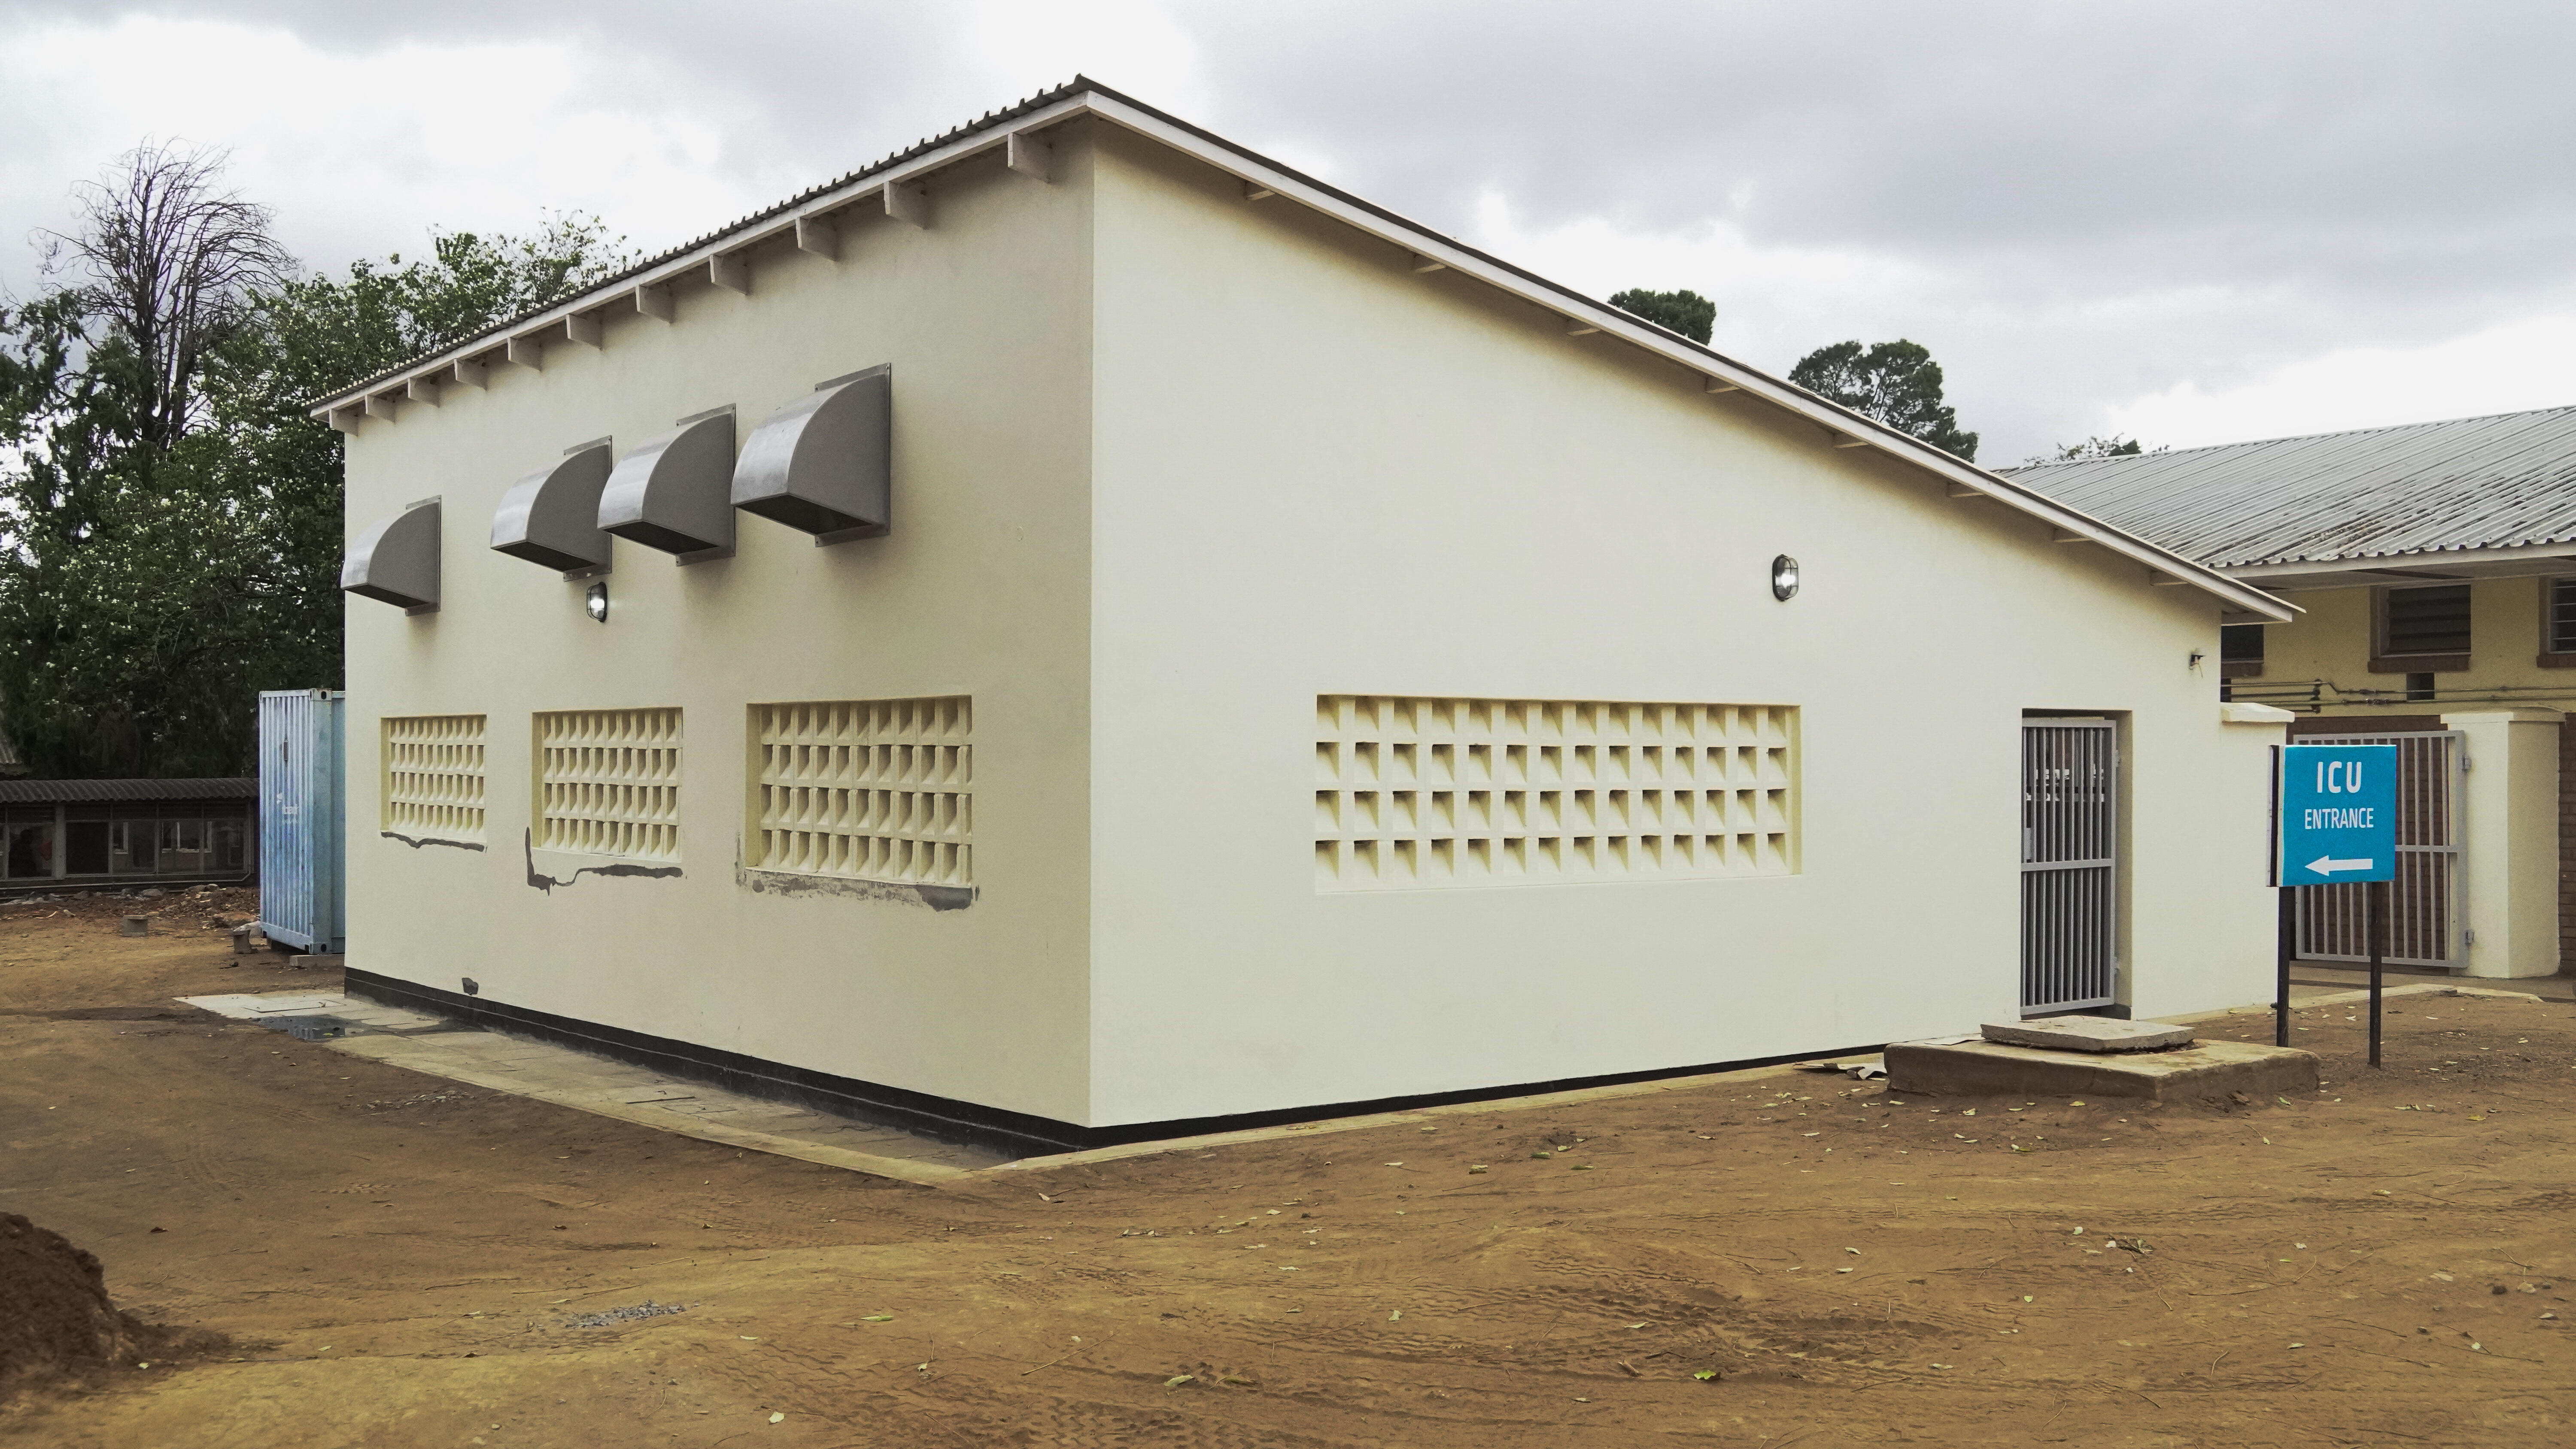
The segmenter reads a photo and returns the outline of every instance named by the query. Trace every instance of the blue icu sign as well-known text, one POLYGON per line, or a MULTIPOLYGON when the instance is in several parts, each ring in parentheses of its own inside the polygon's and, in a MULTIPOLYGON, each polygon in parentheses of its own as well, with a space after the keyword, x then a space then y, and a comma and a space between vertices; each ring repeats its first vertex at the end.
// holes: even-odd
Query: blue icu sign
POLYGON ((2275 879, 2280 886, 2305 886, 2394 879, 2398 748, 2394 745, 2290 745, 2282 748, 2275 879))

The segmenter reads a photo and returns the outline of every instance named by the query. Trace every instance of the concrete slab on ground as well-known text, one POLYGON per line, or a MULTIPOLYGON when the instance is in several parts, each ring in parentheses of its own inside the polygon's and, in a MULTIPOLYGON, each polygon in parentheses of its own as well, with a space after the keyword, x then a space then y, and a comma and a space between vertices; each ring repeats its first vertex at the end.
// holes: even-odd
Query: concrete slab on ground
POLYGON ((433 1075, 715 1142, 922 1184, 937 1184, 984 1171, 1034 1170, 1404 1124, 1435 1130, 1455 1117, 1566 1106, 1783 1077, 1845 1061, 1847 1053, 1815 1060, 1170 1138, 1019 1159, 924 1138, 900 1129, 744 1096, 546 1043, 506 1035, 434 1015, 338 995, 303 993, 183 997, 183 1002, 232 1018, 255 1020, 338 1050, 433 1075))
MULTIPOLYGON (((2518 1000, 2536 1004, 2552 999, 2528 991, 2481 988, 2457 985, 2447 981, 2418 981, 2407 985, 2384 985, 2382 996, 2388 1000, 2427 996, 2442 996, 2518 1000)), ((2292 1001, 2293 1010, 2346 1006, 2368 1001, 2369 991, 2293 986, 2292 1001)), ((2274 1009, 2272 1003, 2265 1002, 2177 1017, 2177 1022, 2198 1023, 2251 1014, 2269 1015, 2274 1009)))
POLYGON ((1980 1030, 1987 1041, 2047 1049, 2095 1053, 2119 1053, 2158 1050, 2186 1045, 2194 1039, 2193 1028, 2168 1023, 2087 1016, 2068 1016, 1986 1023, 1980 1030))
MULTIPOLYGON (((2504 989, 2559 1002, 2576 1001, 2576 974, 2507 978, 2469 977, 2453 972, 2389 967, 2383 973, 2388 987, 2422 984, 2441 989, 2450 987, 2504 989)), ((2351 990, 2367 986, 2368 966, 2301 960, 2293 962, 2291 972, 2294 1000, 2302 987, 2322 991, 2351 990)))
POLYGON ((2314 1096, 2320 1077, 2318 1057, 2306 1051, 2236 1042, 2212 1041, 2158 1052, 2116 1055, 2057 1051, 1987 1042, 1940 1045, 1891 1044, 1886 1051, 1890 1092, 1907 1095, 2112 1097, 2170 1102, 2223 1098, 2238 1092, 2250 1098, 2314 1096))
POLYGON ((696 1138, 915 1183, 943 1183, 1008 1160, 1006 1154, 936 1140, 899 1129, 668 1078, 659 1073, 547 1042, 511 1036, 439 1016, 335 994, 293 993, 183 997, 182 1002, 229 1018, 251 1020, 343 1052, 440 1077, 696 1138))

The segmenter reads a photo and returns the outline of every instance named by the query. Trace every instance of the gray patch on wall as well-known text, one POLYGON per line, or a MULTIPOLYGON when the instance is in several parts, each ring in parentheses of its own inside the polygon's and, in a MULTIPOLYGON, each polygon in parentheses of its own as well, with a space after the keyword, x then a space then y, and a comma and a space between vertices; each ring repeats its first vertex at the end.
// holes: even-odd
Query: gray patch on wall
POLYGON ((978 895, 977 887, 901 884, 830 877, 817 877, 761 871, 737 866, 737 885, 755 892, 791 897, 815 896, 884 902, 925 907, 934 911, 960 910, 972 904, 978 895))
POLYGON ((382 837, 403 843, 416 850, 424 846, 440 846, 482 852, 486 847, 479 843, 470 843, 431 838, 414 838, 390 831, 381 831, 382 837))
POLYGON ((572 877, 559 879, 543 875, 536 869, 533 858, 532 829, 523 832, 523 843, 526 853, 526 884, 549 894, 556 887, 570 887, 586 875, 656 879, 682 877, 681 867, 650 867, 623 863, 599 867, 584 867, 577 869, 572 877))

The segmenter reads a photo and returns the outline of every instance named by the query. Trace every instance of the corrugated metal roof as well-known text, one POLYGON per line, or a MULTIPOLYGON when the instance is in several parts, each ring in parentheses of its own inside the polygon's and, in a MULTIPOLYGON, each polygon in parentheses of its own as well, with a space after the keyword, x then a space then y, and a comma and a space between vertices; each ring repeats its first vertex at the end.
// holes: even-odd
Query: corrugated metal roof
POLYGON ((572 293, 495 323, 463 339, 426 351, 393 367, 327 395, 323 402, 362 394, 417 367, 424 359, 452 354, 464 354, 497 342, 527 321, 572 301, 610 295, 660 266, 710 242, 774 221, 810 200, 934 150, 963 136, 990 130, 1079 92, 1100 88, 1079 73, 1072 81, 961 125, 826 182, 809 187, 773 205, 637 261, 624 270, 572 293))
POLYGON ((211 778, 207 779, 0 780, 0 804, 63 803, 87 803, 109 801, 147 801, 171 799, 256 799, 259 782, 254 778, 211 778))
POLYGON ((2006 471, 2014 481, 2216 568, 2419 557, 2467 550, 2576 543, 2576 406, 2181 450, 2155 454, 2041 464, 2006 471))

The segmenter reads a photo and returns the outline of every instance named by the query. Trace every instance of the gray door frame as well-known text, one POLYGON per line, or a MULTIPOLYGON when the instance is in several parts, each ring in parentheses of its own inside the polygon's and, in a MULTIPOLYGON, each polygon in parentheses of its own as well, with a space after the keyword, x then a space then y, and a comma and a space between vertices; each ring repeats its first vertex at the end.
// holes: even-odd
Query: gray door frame
POLYGON ((2109 718, 2025 717, 2021 723, 2021 1005, 2024 1016, 2086 1010, 2115 1004, 2118 987, 2118 913, 2120 829, 2117 724, 2109 718))

